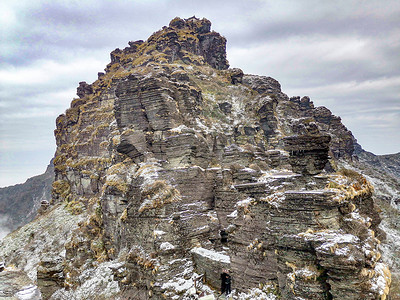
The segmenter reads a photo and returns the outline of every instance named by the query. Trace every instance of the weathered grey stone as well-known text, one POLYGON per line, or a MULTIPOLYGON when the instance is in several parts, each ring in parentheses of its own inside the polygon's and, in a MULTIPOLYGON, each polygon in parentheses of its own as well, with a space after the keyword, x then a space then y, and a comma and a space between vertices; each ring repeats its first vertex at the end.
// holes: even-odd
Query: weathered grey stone
POLYGON ((87 82, 79 82, 79 85, 77 89, 77 96, 78 94, 79 98, 83 98, 84 96, 89 95, 93 93, 93 90, 91 85, 86 83, 87 82))
POLYGON ((0 296, 2 299, 13 300, 25 299, 28 300, 41 300, 42 296, 37 286, 33 284, 32 280, 30 280, 22 270, 13 269, 7 270, 7 269, 0 272, 0 296))
POLYGON ((243 84, 249 85, 252 89, 256 90, 259 94, 268 93, 274 94, 281 91, 281 87, 278 81, 270 77, 265 76, 251 75, 248 74, 244 75, 242 80, 243 84))
POLYGON ((39 263, 37 270, 37 284, 40 289, 43 299, 49 299, 54 292, 64 286, 64 279, 65 281, 63 270, 64 270, 63 263, 63 258, 61 257, 55 258, 49 257, 39 263))
POLYGON ((290 153, 289 162, 295 172, 314 175, 321 173, 328 161, 329 144, 331 137, 327 135, 303 135, 301 136, 292 136, 284 138, 285 150, 290 153))

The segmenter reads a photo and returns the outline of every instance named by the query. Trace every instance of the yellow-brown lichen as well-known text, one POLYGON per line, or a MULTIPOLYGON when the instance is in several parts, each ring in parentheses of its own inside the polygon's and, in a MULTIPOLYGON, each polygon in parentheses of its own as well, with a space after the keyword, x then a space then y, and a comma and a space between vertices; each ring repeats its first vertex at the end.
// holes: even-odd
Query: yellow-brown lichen
POLYGON ((326 189, 336 190, 338 193, 334 200, 339 203, 346 201, 351 201, 356 198, 365 197, 372 195, 374 189, 371 183, 367 181, 365 177, 355 171, 346 169, 341 169, 335 175, 330 175, 330 179, 328 185, 327 183, 326 189))
POLYGON ((63 199, 66 200, 66 199, 70 193, 70 184, 65 180, 56 180, 58 181, 54 181, 52 185, 53 190, 53 194, 54 193, 58 195, 63 199))
POLYGON ((151 209, 159 208, 167 204, 179 201, 181 200, 181 196, 179 191, 170 185, 164 180, 158 180, 148 184, 146 184, 142 192, 142 199, 144 199, 138 211, 140 213, 146 210, 151 209))

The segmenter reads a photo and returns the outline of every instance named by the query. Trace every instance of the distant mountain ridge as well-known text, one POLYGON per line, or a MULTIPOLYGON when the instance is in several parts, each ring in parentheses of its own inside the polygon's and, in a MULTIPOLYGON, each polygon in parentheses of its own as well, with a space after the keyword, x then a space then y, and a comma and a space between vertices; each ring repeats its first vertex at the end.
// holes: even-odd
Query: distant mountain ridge
POLYGON ((6 229, 11 231, 33 220, 35 217, 40 206, 40 202, 43 200, 51 201, 52 183, 54 179, 54 166, 52 160, 44 173, 30 178, 24 183, 2 188, 0 188, 0 215, 6 220, 2 226, 6 225, 6 229))
POLYGON ((384 171, 389 174, 395 177, 400 179, 400 153, 381 155, 377 155, 373 153, 367 151, 361 150, 363 151, 356 150, 355 154, 359 157, 360 160, 364 162, 377 169, 384 171))

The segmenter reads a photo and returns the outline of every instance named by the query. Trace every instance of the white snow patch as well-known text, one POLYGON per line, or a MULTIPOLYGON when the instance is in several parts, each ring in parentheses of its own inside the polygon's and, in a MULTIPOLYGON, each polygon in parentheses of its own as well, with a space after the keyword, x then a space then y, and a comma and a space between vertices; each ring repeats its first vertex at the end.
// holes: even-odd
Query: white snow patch
POLYGON ((258 178, 258 182, 262 182, 269 183, 273 182, 277 179, 281 179, 290 178, 301 176, 300 174, 294 173, 292 171, 285 169, 276 170, 278 169, 273 169, 266 172, 267 171, 262 171, 262 175, 258 178))
POLYGON ((117 121, 115 120, 113 121, 109 124, 110 129, 112 127, 117 127, 117 121))
POLYGON ((367 224, 365 223, 371 222, 371 218, 367 216, 365 217, 361 216, 358 210, 357 210, 355 211, 354 211, 349 214, 348 213, 348 217, 344 218, 344 221, 350 221, 355 220, 362 223, 367 224))
POLYGON ((330 231, 324 231, 313 233, 306 232, 298 234, 298 235, 303 237, 307 240, 314 241, 319 241, 323 243, 315 249, 318 251, 330 253, 331 249, 335 249, 335 255, 342 256, 347 256, 351 251, 346 244, 351 244, 356 246, 360 242, 359 238, 351 234, 342 233, 337 231, 333 231, 329 230, 330 231))
POLYGON ((206 134, 209 134, 213 131, 211 130, 210 129, 210 128, 204 125, 200 120, 201 119, 196 118, 196 124, 200 129, 201 130, 206 134))
POLYGON ((39 218, 11 233, 0 241, 0 257, 8 261, 19 258, 24 250, 24 256, 28 260, 19 260, 19 267, 25 271, 31 280, 36 281, 37 274, 36 269, 39 262, 50 252, 58 252, 71 237, 68 233, 74 230, 79 222, 84 220, 85 215, 71 215, 63 205, 60 205, 48 212, 47 218, 39 218), (26 247, 32 236, 36 236, 28 250, 26 247))
POLYGON ((253 200, 254 202, 254 199, 250 197, 249 197, 245 199, 237 202, 235 206, 238 207, 245 207, 249 205, 253 200))
POLYGON ((210 229, 209 225, 206 225, 199 227, 194 230, 197 232, 206 232, 210 230, 210 229))
POLYGON ((330 249, 335 249, 335 255, 342 256, 347 256, 351 251, 348 247, 344 246, 345 247, 341 247, 335 248, 336 245, 342 243, 350 243, 352 242, 348 242, 338 239, 332 239, 334 240, 329 240, 318 247, 315 249, 318 251, 330 252, 332 250, 330 249))
POLYGON ((400 265, 400 260, 399 262, 398 256, 400 253, 400 232, 390 225, 386 219, 383 219, 379 227, 386 233, 386 239, 384 243, 380 245, 383 252, 384 259, 391 269, 394 270, 399 269, 400 265))
POLYGON ((20 300, 37 300, 42 299, 41 294, 37 286, 33 285, 27 285, 29 286, 24 286, 21 291, 18 292, 14 295, 20 300))
POLYGON ((174 128, 170 129, 171 132, 177 133, 181 133, 185 131, 189 131, 190 129, 186 126, 182 124, 182 125, 179 126, 174 128))
POLYGON ((212 222, 218 222, 218 216, 216 212, 214 211, 210 211, 207 213, 207 217, 209 217, 212 222))
POLYGON ((230 264, 230 257, 222 252, 218 252, 211 250, 206 249, 201 247, 197 247, 192 249, 191 252, 207 258, 211 260, 220 262, 228 264, 230 264))
POLYGON ((230 214, 226 216, 229 218, 236 218, 238 216, 238 212, 239 211, 235 210, 230 214))
POLYGON ((327 241, 340 244, 341 243, 350 243, 354 244, 359 242, 359 238, 351 234, 343 233, 336 231, 330 230, 326 230, 328 231, 323 231, 312 233, 301 233, 299 234, 307 238, 308 236, 310 240, 319 241, 327 241))
POLYGON ((243 171, 250 173, 254 173, 257 172, 253 169, 246 167, 240 170, 243 171))
POLYGON ((319 273, 314 270, 313 270, 309 268, 305 267, 306 268, 299 269, 295 271, 295 275, 299 277, 308 278, 315 276, 318 277, 319 275, 319 273))
POLYGON ((197 299, 201 300, 214 300, 215 298, 216 297, 212 294, 210 295, 203 296, 197 299))
POLYGON ((154 236, 160 236, 166 234, 166 232, 159 230, 154 230, 153 232, 154 236))
POLYGON ((175 249, 175 246, 168 242, 163 242, 162 244, 161 242, 160 249, 164 251, 175 249))
POLYGON ((111 174, 106 176, 106 181, 116 181, 121 178, 120 177, 120 176, 116 174, 111 174))
POLYGON ((139 163, 139 167, 140 167, 136 174, 134 176, 135 178, 140 177, 142 177, 144 181, 141 187, 142 190, 148 185, 152 184, 158 177, 158 171, 161 169, 159 163, 155 161, 147 161, 149 162, 139 163))
POLYGON ((370 182, 371 182, 374 187, 375 193, 377 196, 384 195, 389 195, 392 199, 396 199, 400 198, 400 191, 394 189, 385 182, 377 178, 368 176, 369 175, 363 174, 364 177, 370 182))
POLYGON ((351 250, 350 248, 345 246, 345 247, 336 248, 335 251, 335 255, 340 256, 348 256, 350 254, 351 250))
POLYGON ((370 288, 374 291, 379 293, 379 295, 383 295, 389 283, 388 282, 387 277, 385 274, 385 269, 387 269, 387 266, 383 263, 377 263, 375 267, 375 271, 377 275, 377 277, 373 278, 372 283, 372 287, 370 288))

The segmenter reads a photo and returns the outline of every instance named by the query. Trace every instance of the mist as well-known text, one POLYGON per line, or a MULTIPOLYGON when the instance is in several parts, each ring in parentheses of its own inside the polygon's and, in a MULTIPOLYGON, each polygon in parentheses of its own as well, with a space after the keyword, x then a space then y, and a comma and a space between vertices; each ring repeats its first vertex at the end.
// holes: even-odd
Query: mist
POLYGON ((8 222, 8 217, 4 215, 0 215, 0 240, 4 238, 9 232, 10 234, 10 230, 7 226, 8 222))

